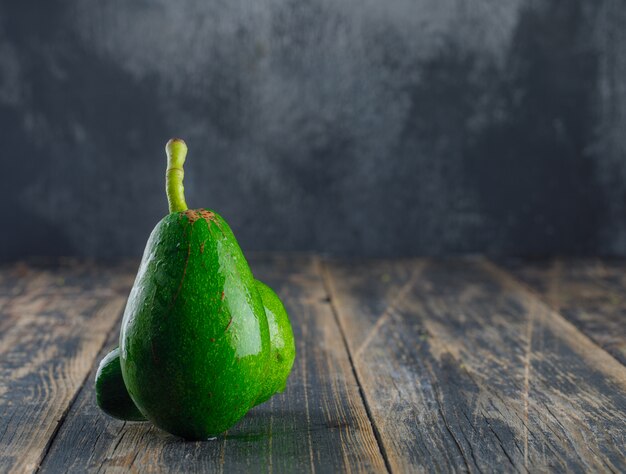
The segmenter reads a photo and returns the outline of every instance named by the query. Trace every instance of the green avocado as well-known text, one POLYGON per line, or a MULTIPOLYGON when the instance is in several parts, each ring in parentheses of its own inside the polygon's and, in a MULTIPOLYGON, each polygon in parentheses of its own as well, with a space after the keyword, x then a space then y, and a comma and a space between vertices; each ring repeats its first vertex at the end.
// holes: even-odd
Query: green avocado
POLYGON ((125 310, 120 337, 120 361, 125 384, 131 397, 141 412, 157 426, 173 434, 190 439, 203 439, 217 435, 234 425, 254 405, 269 365, 270 342, 267 318, 250 269, 226 222, 214 212, 200 210, 169 214, 159 223, 149 239, 139 271, 125 310))
POLYGON ((128 393, 124 384, 119 357, 119 349, 116 348, 105 356, 100 363, 96 376, 95 387, 97 405, 106 413, 112 417, 127 421, 143 421, 145 418, 133 402, 128 393))
POLYGON ((267 285, 257 280, 256 287, 263 301, 269 328, 271 344, 270 351, 270 367, 261 392, 256 405, 263 403, 277 393, 284 391, 288 376, 292 368, 295 357, 295 347, 292 329, 285 309, 281 301, 274 291, 267 285))
MULTIPOLYGON (((160 221, 150 235, 139 270, 125 309, 120 336, 119 361, 124 384, 132 401, 141 414, 161 429, 187 439, 204 439, 218 435, 236 424, 251 408, 283 388, 295 355, 291 327, 278 298, 270 295, 267 317, 262 297, 246 260, 230 228, 224 219, 214 211, 204 209, 188 210, 183 193, 183 169, 187 148, 182 140, 172 139, 166 146, 168 161, 166 187, 170 213, 160 221), (279 349, 272 348, 272 334, 280 335, 282 342, 279 349)), ((132 414, 128 406, 107 411, 115 415, 132 414)), ((96 392, 100 381, 101 393, 109 392, 104 388, 106 376, 96 381, 96 392)), ((118 394, 122 390, 110 389, 118 394)))
MULTIPOLYGON (((262 299, 269 326, 271 350, 270 362, 272 366, 262 386, 262 390, 254 405, 263 403, 276 393, 283 391, 295 357, 295 348, 293 334, 287 314, 282 303, 276 294, 271 288, 257 279, 255 285, 262 299)), ((134 404, 127 390, 122 377, 118 347, 108 354, 102 361, 96 376, 96 395, 97 403, 104 412, 118 419, 129 421, 145 421, 146 419, 134 404)))

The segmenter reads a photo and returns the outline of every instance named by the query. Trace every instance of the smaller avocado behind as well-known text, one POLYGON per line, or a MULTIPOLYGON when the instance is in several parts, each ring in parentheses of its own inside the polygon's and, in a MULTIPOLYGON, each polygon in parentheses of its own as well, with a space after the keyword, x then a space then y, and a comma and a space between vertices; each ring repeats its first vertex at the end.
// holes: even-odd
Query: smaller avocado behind
POLYGON ((96 403, 107 414, 115 418, 126 421, 147 421, 138 409, 130 397, 123 380, 121 369, 119 354, 119 348, 115 348, 101 360, 95 379, 96 403))
POLYGON ((275 292, 263 282, 256 280, 255 286, 262 299, 264 306, 269 328, 271 353, 267 377, 262 385, 260 394, 256 401, 255 406, 265 402, 276 393, 283 392, 286 386, 286 382, 292 368, 296 353, 293 333, 288 316, 283 304, 275 292))

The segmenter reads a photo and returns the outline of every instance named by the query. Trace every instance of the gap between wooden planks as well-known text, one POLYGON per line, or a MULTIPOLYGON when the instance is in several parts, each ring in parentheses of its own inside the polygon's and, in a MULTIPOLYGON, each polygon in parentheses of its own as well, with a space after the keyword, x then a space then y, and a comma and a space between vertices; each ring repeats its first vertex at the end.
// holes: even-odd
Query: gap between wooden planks
POLYGON ((433 261, 423 259, 408 261, 328 262, 325 266, 325 278, 361 384, 392 472, 512 470, 516 471, 561 470, 623 471, 626 467, 623 448, 626 444, 626 369, 502 270, 483 259, 433 261))

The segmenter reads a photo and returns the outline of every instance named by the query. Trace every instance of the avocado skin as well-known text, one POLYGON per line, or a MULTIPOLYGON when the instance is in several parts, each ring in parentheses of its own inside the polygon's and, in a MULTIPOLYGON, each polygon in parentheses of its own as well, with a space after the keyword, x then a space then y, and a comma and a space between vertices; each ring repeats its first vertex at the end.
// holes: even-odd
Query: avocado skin
POLYGON ((130 397, 124 383, 120 364, 119 353, 119 349, 115 348, 104 357, 100 363, 96 376, 95 381, 96 400, 99 407, 107 414, 118 419, 128 421, 145 421, 146 419, 138 409, 130 397))
POLYGON ((170 433, 192 440, 204 439, 218 435, 238 422, 256 402, 269 367, 270 337, 262 300, 247 262, 233 234, 225 220, 215 212, 202 209, 171 213, 159 222, 149 238, 139 270, 125 310, 120 337, 120 361, 124 381, 131 398, 142 414, 160 428, 170 433))
POLYGON ((284 391, 287 379, 292 368, 295 357, 295 346, 293 333, 287 313, 280 299, 272 289, 261 281, 257 280, 256 287, 263 301, 266 315, 268 321, 271 344, 270 365, 259 396, 255 404, 258 405, 266 401, 276 393, 284 391))

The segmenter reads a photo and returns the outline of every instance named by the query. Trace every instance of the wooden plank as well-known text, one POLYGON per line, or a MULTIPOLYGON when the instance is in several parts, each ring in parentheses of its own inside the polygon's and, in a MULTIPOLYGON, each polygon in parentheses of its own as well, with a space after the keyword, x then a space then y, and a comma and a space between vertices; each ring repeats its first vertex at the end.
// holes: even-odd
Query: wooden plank
POLYGON ((2 309, 2 322, 8 321, 0 334, 0 472, 31 472, 37 468, 59 424, 91 368, 94 358, 104 343, 107 334, 119 316, 132 281, 125 265, 102 267, 86 264, 69 263, 58 267, 24 269, 25 287, 7 299, 2 309), (120 271, 127 278, 119 278, 120 271))
POLYGON ((579 331, 504 272, 482 260, 448 261, 417 260, 392 262, 328 263, 325 273, 333 300, 357 373, 392 472, 470 471, 533 472, 626 471, 626 369, 579 331))
POLYGON ((502 266, 540 295, 553 309, 561 314, 578 328, 622 363, 626 365, 626 281, 626 259, 566 259, 556 258, 548 260, 518 260, 508 259, 497 263, 502 266))
MULTIPOLYGON (((340 332, 333 314, 315 260, 304 257, 269 257, 254 259, 253 268, 256 276, 274 288, 282 298, 291 317, 297 344, 297 358, 285 392, 272 398, 270 402, 254 409, 235 427, 215 440, 200 442, 187 442, 169 435, 145 423, 122 423, 101 413, 95 405, 92 383, 94 372, 81 392, 58 433, 42 466, 42 472, 79 472, 100 470, 108 472, 206 472, 385 472, 385 465, 368 419, 340 332)), ((114 337, 107 345, 107 350, 116 346, 114 337)))
POLYGON ((23 262, 19 262, 15 264, 5 264, 0 267, 0 335, 13 324, 13 320, 17 317, 17 313, 8 313, 5 309, 11 300, 25 291, 29 288, 31 289, 41 285, 42 271, 23 262))

